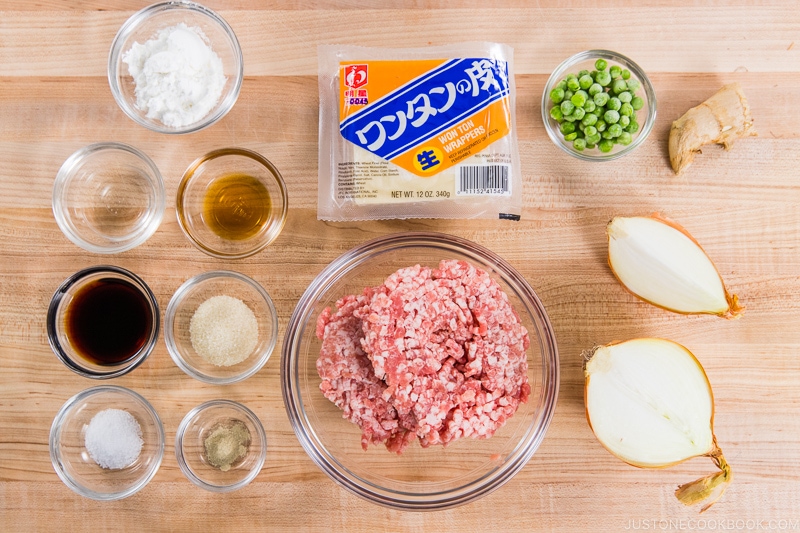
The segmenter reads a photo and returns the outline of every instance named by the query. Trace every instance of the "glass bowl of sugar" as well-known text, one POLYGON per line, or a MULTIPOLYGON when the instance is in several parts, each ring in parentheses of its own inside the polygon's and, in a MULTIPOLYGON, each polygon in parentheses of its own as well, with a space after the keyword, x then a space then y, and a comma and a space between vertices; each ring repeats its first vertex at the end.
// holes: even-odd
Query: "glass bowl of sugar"
POLYGON ((169 134, 184 134, 198 131, 218 121, 229 112, 238 98, 243 78, 243 57, 237 38, 228 23, 215 12, 197 3, 185 1, 175 2, 170 1, 151 5, 135 13, 120 28, 111 46, 108 63, 108 79, 114 97, 123 112, 140 125, 157 132, 169 134))
POLYGON ((132 390, 116 386, 98 386, 83 391, 70 398, 61 408, 52 423, 49 440, 50 458, 57 475, 72 490, 81 496, 100 501, 113 501, 131 496, 146 486, 159 469, 163 456, 165 441, 163 426, 157 413, 146 399, 132 390))
POLYGON ((267 291, 253 279, 240 273, 231 271, 209 271, 191 278, 178 288, 169 302, 164 319, 164 337, 169 353, 176 365, 188 375, 200 381, 217 385, 229 384, 244 380, 257 372, 265 365, 276 345, 278 330, 278 321, 275 307, 267 291))

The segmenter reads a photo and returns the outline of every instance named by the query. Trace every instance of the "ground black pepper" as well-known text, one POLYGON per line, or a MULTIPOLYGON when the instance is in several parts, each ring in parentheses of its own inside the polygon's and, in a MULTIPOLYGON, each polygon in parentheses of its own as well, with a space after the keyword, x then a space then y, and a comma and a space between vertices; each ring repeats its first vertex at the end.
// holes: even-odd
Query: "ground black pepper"
POLYGON ((236 463, 246 456, 249 450, 251 439, 250 431, 242 421, 235 419, 230 419, 213 426, 204 440, 205 458, 210 465, 223 471, 227 471, 236 463))

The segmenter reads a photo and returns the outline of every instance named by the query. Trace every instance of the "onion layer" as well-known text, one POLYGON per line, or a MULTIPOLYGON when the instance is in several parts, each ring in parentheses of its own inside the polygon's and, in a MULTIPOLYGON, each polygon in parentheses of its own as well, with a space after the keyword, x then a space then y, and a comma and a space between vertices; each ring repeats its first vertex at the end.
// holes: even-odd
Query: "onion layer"
POLYGON ((712 314, 728 318, 737 318, 744 310, 736 296, 728 292, 718 271, 703 249, 687 231, 675 223, 656 216, 646 217, 614 217, 607 226, 609 266, 621 284, 632 293, 643 300, 660 307, 683 314, 712 314))

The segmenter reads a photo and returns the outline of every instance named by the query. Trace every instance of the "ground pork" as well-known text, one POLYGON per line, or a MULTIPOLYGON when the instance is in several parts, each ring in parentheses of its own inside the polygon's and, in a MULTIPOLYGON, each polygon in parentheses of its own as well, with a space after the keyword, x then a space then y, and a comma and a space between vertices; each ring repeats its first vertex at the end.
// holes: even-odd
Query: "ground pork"
POLYGON ((493 435, 529 396, 526 353, 529 343, 528 334, 501 288, 487 273, 463 261, 445 260, 435 270, 418 265, 401 269, 389 276, 381 286, 365 289, 361 295, 344 297, 336 303, 336 313, 326 308, 317 320, 317 336, 323 341, 317 365, 323 394, 343 410, 343 416, 362 428, 362 447, 381 442, 389 449, 400 454, 416 438, 424 448, 433 444, 447 444, 461 437, 487 438, 493 435))

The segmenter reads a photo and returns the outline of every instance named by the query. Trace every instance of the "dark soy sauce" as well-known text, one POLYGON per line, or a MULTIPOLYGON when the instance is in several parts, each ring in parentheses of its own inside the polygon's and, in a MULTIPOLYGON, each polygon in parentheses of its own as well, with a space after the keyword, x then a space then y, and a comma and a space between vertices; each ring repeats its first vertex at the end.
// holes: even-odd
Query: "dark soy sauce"
POLYGON ((134 357, 144 346, 152 329, 153 315, 147 299, 133 284, 121 279, 108 278, 94 281, 88 284, 75 293, 66 313, 66 332, 74 349, 85 359, 99 365, 116 365, 134 357))

